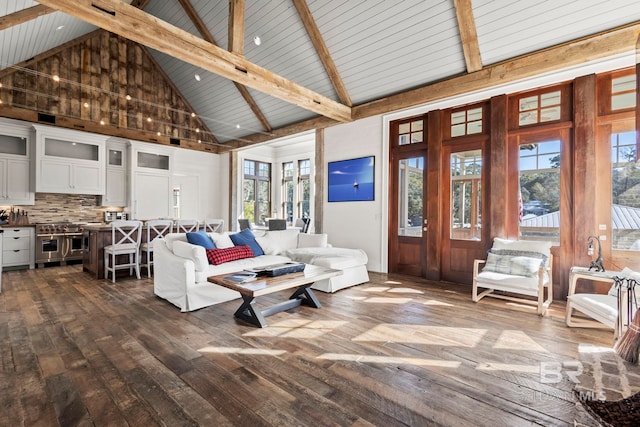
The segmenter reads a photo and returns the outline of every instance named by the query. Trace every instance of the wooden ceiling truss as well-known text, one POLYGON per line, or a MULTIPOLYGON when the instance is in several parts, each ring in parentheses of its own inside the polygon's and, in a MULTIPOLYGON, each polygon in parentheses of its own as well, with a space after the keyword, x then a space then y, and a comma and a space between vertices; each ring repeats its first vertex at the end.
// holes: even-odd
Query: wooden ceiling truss
MULTIPOLYGON (((288 80, 248 61, 243 57, 245 0, 230 0, 229 29, 229 51, 220 48, 188 0, 178 0, 204 39, 199 38, 141 11, 150 0, 134 0, 130 5, 118 0, 38 0, 42 4, 0 18, 0 30, 58 10, 102 28, 232 80, 258 119, 269 133, 258 133, 225 143, 218 150, 223 152, 313 129, 327 127, 344 122, 404 109, 440 99, 483 89, 594 60, 630 51, 635 47, 640 31, 640 21, 488 66, 483 67, 470 0, 454 0, 461 42, 468 74, 455 77, 354 106, 305 0, 292 0, 340 101, 336 102, 288 80), (276 129, 272 128, 246 88, 250 87, 321 115, 318 117, 276 129)), ((0 71, 1 78, 7 69, 0 71)))

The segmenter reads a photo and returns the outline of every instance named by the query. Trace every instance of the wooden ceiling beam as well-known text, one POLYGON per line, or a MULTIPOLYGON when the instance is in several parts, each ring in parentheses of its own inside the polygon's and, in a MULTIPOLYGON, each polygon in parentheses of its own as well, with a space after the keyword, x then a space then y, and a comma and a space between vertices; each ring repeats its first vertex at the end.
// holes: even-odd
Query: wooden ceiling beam
POLYGON ((292 0, 295 6, 313 45, 341 102, 346 105, 352 106, 352 102, 350 96, 326 45, 319 29, 305 0, 292 0))
MULTIPOLYGON (((637 41, 638 56, 640 59, 640 20, 633 23, 519 57, 486 67, 480 71, 441 81, 353 107, 353 116, 355 120, 400 110, 466 93, 472 92, 515 81, 589 61, 600 59, 635 50, 637 41)), ((311 129, 329 127, 341 123, 323 118, 317 118, 272 130, 272 136, 256 133, 237 140, 225 142, 219 149, 221 153, 274 139, 292 135, 311 129)))
POLYGON ((119 0, 38 0, 43 4, 131 40, 169 55, 275 97, 292 104, 330 118, 343 122, 351 121, 351 108, 313 91, 248 61, 243 57, 225 50, 119 0))
MULTIPOLYGON (((202 36, 207 41, 217 46, 217 44, 213 36, 189 0, 178 0, 187 14, 202 36)), ((246 87, 236 82, 233 82, 235 86, 256 117, 260 122, 265 130, 268 132, 272 130, 272 128, 270 124, 251 95, 246 87)))
POLYGON ((0 31, 23 23, 47 14, 55 12, 55 10, 47 6, 41 5, 37 5, 21 10, 17 11, 13 13, 0 17, 0 31))
POLYGON ((482 63, 475 23, 472 7, 471 0, 454 0, 454 4, 456 11, 456 15, 468 74, 482 69, 482 63))
POLYGON ((245 0, 229 0, 229 12, 228 35, 228 49, 229 51, 239 55, 244 55, 244 41, 245 9, 245 0))
POLYGON ((354 120, 412 107, 441 99, 485 89, 569 67, 627 52, 633 51, 640 29, 640 20, 633 23, 521 56, 485 67, 481 70, 420 87, 353 107, 353 116, 354 120))

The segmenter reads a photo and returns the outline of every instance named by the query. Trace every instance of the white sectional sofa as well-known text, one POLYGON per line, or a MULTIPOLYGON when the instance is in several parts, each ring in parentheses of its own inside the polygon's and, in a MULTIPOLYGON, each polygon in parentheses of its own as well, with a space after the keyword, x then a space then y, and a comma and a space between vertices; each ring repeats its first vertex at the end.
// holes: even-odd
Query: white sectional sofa
MULTIPOLYGON (((172 233, 154 240, 154 294, 175 305, 185 312, 240 298, 240 293, 211 283, 206 280, 210 276, 236 272, 248 268, 261 267, 291 261, 302 262, 344 271, 342 275, 314 283, 312 288, 326 292, 335 292, 346 287, 363 283, 369 280, 366 264, 368 260, 366 253, 360 249, 336 248, 328 244, 326 234, 305 234, 295 230, 283 230, 281 231, 268 231, 261 235, 256 235, 256 241, 264 251, 263 255, 213 265, 209 263, 205 248, 188 242, 186 233, 172 233)), ((228 234, 207 233, 218 247, 228 247, 228 234)))

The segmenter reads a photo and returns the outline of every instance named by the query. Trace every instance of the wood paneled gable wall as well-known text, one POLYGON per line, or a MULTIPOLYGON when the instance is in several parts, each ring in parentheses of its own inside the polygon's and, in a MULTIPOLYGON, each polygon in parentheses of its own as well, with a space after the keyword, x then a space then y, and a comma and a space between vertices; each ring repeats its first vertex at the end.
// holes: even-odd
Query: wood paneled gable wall
POLYGON ((112 135, 132 139, 210 152, 218 152, 217 141, 201 118, 194 114, 191 107, 144 46, 103 30, 98 30, 67 44, 56 48, 16 65, 0 71, 2 116, 33 122, 52 122, 58 126, 112 135))

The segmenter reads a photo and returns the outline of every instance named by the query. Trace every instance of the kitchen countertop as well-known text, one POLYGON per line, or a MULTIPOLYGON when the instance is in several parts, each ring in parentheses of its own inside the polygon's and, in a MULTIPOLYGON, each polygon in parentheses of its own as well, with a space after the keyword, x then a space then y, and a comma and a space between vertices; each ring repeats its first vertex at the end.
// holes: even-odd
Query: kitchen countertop
POLYGON ((84 230, 95 231, 110 231, 112 226, 108 223, 88 223, 90 224, 85 224, 82 226, 84 230))
POLYGON ((7 228, 24 227, 34 227, 37 225, 35 224, 2 224, 1 223, 0 228, 7 228))

